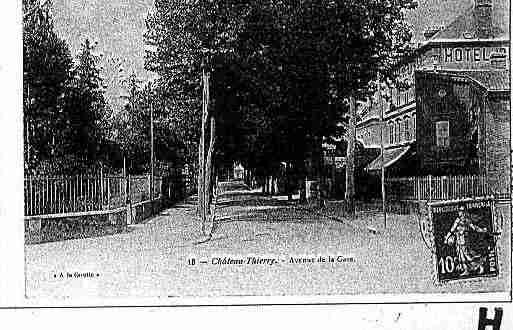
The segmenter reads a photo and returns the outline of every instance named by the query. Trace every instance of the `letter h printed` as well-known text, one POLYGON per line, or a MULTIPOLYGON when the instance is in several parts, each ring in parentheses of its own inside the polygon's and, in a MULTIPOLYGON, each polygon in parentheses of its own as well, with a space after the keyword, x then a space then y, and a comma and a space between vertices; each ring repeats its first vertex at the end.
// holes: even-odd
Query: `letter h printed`
POLYGON ((495 314, 493 319, 488 319, 487 316, 487 308, 483 307, 482 306, 479 310, 479 317, 478 330, 486 330, 486 326, 491 326, 493 330, 500 330, 500 326, 501 324, 503 313, 503 309, 501 308, 495 308, 495 314))

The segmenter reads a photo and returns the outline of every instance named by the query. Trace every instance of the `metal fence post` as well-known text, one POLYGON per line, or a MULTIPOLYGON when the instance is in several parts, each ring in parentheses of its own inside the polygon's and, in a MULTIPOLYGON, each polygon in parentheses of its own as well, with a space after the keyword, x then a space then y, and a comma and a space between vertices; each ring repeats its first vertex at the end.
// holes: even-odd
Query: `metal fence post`
POLYGON ((106 177, 107 181, 107 209, 110 210, 110 201, 111 197, 110 184, 110 178, 108 177, 106 177))
POLYGON ((416 187, 415 191, 416 193, 416 199, 419 200, 420 200, 420 177, 415 177, 415 181, 416 187))
POLYGON ((29 202, 28 201, 29 208, 29 212, 28 210, 29 215, 33 215, 33 199, 32 182, 32 177, 29 177, 28 182, 28 190, 29 202))
POLYGON ((131 214, 132 210, 131 208, 131 204, 129 200, 131 194, 130 193, 130 175, 126 175, 126 171, 124 177, 124 192, 126 211, 126 217, 127 221, 126 222, 127 224, 131 224, 131 214))
POLYGON ((104 183, 103 170, 103 166, 101 166, 100 169, 100 210, 103 210, 104 208, 104 200, 103 196, 104 192, 104 183))
POLYGON ((428 179, 429 193, 429 201, 433 200, 432 199, 432 175, 428 175, 428 179))
POLYGON ((152 189, 151 185, 152 187, 151 180, 151 174, 147 174, 148 190, 148 194, 149 192, 148 197, 151 202, 152 200, 152 194, 151 187, 152 189))

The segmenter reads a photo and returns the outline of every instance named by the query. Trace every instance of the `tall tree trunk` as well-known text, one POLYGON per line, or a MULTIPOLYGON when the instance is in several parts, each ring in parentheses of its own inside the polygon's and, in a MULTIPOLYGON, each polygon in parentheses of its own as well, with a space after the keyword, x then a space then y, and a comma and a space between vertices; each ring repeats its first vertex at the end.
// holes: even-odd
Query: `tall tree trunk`
POLYGON ((346 165, 346 188, 345 195, 346 209, 349 214, 355 214, 355 206, 354 202, 355 196, 355 157, 356 123, 356 102, 354 96, 350 96, 350 103, 349 122, 347 134, 347 142, 346 165))
POLYGON ((205 183, 206 170, 205 165, 205 145, 208 113, 209 91, 208 75, 205 66, 203 66, 202 73, 203 92, 202 99, 202 116, 201 131, 199 147, 199 157, 198 180, 198 214, 201 220, 201 229, 203 233, 205 232, 206 218, 205 200, 206 194, 205 183))
POLYGON ((203 176, 204 164, 204 146, 205 148, 204 141, 205 140, 204 133, 204 114, 202 114, 202 120, 200 136, 200 140, 198 146, 198 157, 197 180, 197 192, 198 196, 197 211, 198 216, 202 217, 203 196, 204 174, 203 176))
POLYGON ((306 191, 306 186, 307 174, 306 170, 305 161, 300 159, 297 163, 298 174, 299 180, 299 202, 301 203, 305 203, 307 202, 306 191))
POLYGON ((285 162, 285 166, 283 174, 284 185, 285 193, 287 196, 288 201, 291 201, 292 199, 292 195, 291 182, 289 166, 288 162, 285 162))
POLYGON ((323 165, 322 137, 322 136, 318 131, 315 136, 313 140, 312 158, 313 164, 313 179, 316 183, 315 192, 317 194, 314 198, 316 199, 315 202, 321 205, 323 200, 322 190, 324 185, 322 181, 323 179, 322 173, 323 165))
POLYGON ((216 124, 214 116, 210 116, 210 139, 208 147, 208 151, 206 160, 205 173, 205 183, 204 187, 205 191, 204 207, 206 212, 205 225, 205 229, 204 234, 210 236, 212 233, 213 223, 212 223, 214 215, 212 213, 210 207, 212 203, 214 180, 213 159, 215 151, 215 132, 216 124))
POLYGON ((202 216, 203 198, 204 194, 203 190, 204 184, 204 176, 203 172, 204 168, 204 139, 203 130, 200 138, 200 142, 198 148, 198 155, 199 155, 198 159, 197 182, 197 192, 198 196, 197 207, 197 214, 202 220, 202 216))

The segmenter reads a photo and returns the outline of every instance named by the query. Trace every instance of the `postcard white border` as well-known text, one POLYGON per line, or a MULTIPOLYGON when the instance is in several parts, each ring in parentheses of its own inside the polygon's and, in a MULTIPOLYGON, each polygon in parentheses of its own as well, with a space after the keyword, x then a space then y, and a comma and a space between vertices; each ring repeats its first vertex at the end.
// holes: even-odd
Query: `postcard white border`
MULTIPOLYGON (((100 298, 38 299, 26 299, 24 283, 24 258, 23 201, 22 191, 19 186, 23 179, 22 142, 22 78, 21 1, 8 1, 0 2, 0 28, 2 32, 3 49, 0 53, 0 89, 2 93, 0 116, 0 185, 0 307, 47 307, 81 306, 85 307, 102 306, 148 306, 233 305, 302 304, 327 304, 416 303, 423 304, 427 302, 488 302, 511 301, 511 293, 447 294, 407 294, 340 296, 273 296, 170 298, 100 298)), ((429 306, 433 310, 443 310, 443 305, 429 306)), ((400 308, 418 308, 405 306, 400 308)), ((352 306, 347 308, 361 308, 352 306)), ((379 307, 385 309, 390 307, 379 307)))

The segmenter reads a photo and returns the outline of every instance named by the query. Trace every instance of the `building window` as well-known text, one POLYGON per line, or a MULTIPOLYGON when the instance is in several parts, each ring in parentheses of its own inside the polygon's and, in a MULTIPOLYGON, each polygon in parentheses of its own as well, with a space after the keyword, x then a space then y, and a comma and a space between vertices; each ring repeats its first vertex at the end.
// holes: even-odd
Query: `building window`
POLYGON ((394 143, 394 124, 395 123, 391 122, 389 124, 389 143, 392 144, 394 143))
POLYGON ((410 128, 410 119, 407 115, 404 119, 404 138, 407 142, 408 141, 411 139, 410 128))
POLYGON ((408 103, 410 103, 415 101, 415 87, 413 86, 408 89, 408 103))
POLYGON ((398 120, 396 122, 395 134, 396 133, 395 139, 396 143, 400 143, 401 141, 401 122, 402 121, 398 120))
POLYGON ((449 146, 449 137, 450 139, 449 132, 449 122, 447 121, 440 121, 436 122, 436 141, 437 147, 444 148, 450 147, 449 146))

